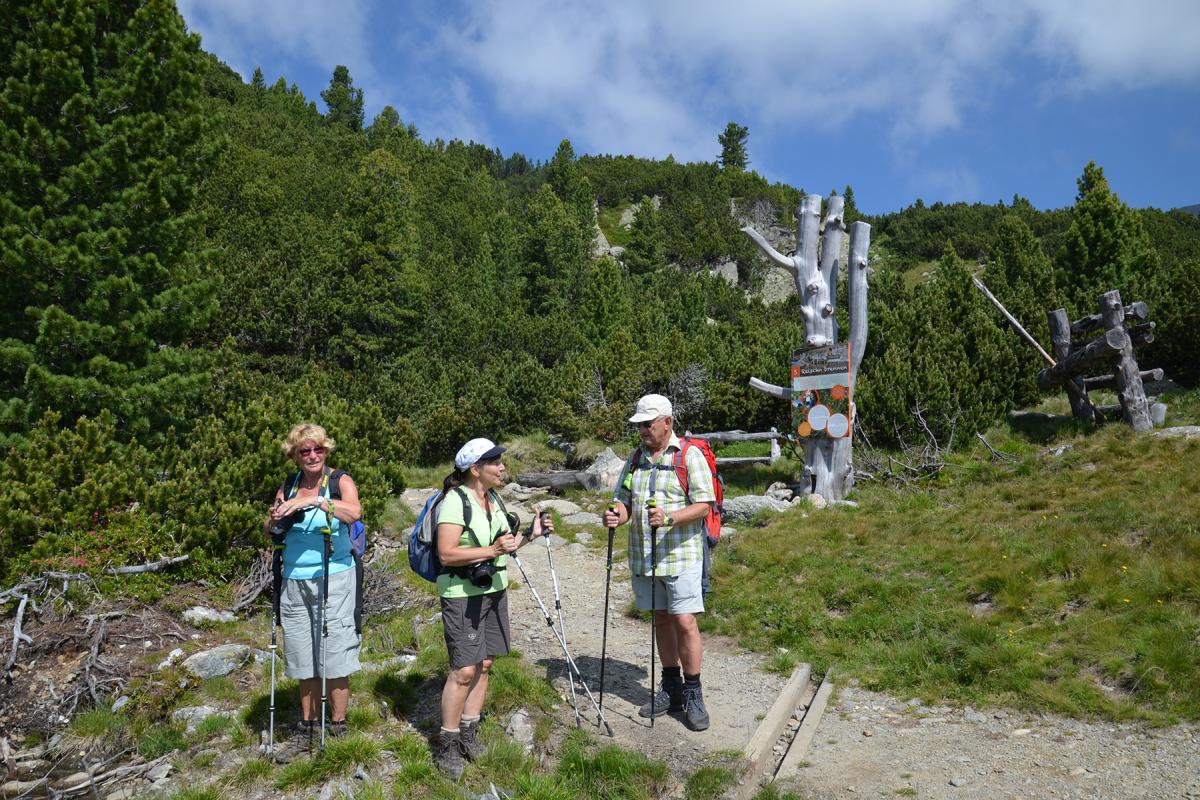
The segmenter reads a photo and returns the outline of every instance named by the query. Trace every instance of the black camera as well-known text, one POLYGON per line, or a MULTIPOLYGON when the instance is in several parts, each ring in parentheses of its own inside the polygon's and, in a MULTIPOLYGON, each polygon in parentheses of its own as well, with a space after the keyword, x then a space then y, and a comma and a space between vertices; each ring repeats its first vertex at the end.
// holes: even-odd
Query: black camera
POLYGON ((304 509, 300 509, 272 523, 268 530, 273 544, 278 545, 283 544, 286 535, 292 526, 303 521, 305 514, 304 509))
POLYGON ((491 587, 493 582, 493 577, 498 570, 494 562, 490 560, 471 565, 466 568, 465 573, 468 580, 476 587, 485 589, 491 587))

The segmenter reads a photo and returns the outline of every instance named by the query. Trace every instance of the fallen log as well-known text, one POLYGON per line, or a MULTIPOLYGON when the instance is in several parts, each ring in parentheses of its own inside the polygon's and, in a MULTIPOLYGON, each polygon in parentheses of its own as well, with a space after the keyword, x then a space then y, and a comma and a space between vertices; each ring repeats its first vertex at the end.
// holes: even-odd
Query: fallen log
POLYGON ((156 561, 138 565, 129 565, 118 567, 109 567, 105 569, 106 574, 115 575, 140 574, 150 572, 158 572, 172 565, 188 561, 190 556, 185 554, 177 557, 165 556, 156 561))
POLYGON ((585 488, 582 479, 582 471, 555 471, 554 472, 524 473, 518 475, 517 482, 522 486, 534 488, 547 488, 555 490, 563 490, 573 488, 585 488))

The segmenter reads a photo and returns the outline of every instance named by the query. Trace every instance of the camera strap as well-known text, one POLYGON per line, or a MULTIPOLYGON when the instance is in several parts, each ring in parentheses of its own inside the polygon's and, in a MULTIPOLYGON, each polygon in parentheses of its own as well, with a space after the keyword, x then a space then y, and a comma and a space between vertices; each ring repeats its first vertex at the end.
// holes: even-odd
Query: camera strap
MULTIPOLYGON (((456 487, 453 491, 459 494, 464 507, 464 517, 469 521, 470 517, 465 510, 469 508, 470 500, 465 490, 461 487, 456 487)), ((498 505, 506 520, 508 519, 506 509, 498 494, 490 490, 485 495, 485 501, 489 497, 498 505)), ((475 547, 484 547, 470 525, 466 524, 464 528, 467 535, 475 547)), ((467 578, 466 572, 472 565, 460 568, 445 570, 450 574, 460 578, 467 578)), ((485 502, 484 510, 488 523, 488 531, 490 536, 491 530, 492 511, 489 504, 485 502)), ((502 570, 507 567, 497 567, 502 570)), ((490 545, 494 538, 489 541, 490 545)))

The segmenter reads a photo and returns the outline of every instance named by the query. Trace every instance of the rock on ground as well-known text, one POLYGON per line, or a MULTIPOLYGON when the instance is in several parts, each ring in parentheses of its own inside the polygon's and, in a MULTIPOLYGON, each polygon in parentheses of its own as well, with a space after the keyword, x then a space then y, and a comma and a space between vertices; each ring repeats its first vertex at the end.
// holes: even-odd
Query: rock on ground
POLYGON ((199 678, 204 679, 226 675, 239 668, 251 658, 251 648, 245 645, 235 644, 225 644, 193 655, 184 660, 183 667, 186 671, 199 678))
POLYGON ((770 497, 754 495, 747 495, 725 499, 723 506, 723 521, 743 521, 748 520, 762 511, 783 512, 790 508, 789 503, 770 497))

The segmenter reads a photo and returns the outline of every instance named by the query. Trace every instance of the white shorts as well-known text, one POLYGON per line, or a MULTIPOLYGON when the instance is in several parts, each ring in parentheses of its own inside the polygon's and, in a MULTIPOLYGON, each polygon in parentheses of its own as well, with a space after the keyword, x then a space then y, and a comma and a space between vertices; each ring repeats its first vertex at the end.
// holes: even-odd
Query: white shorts
POLYGON ((654 607, 658 610, 664 610, 673 615, 703 613, 705 609, 702 588, 702 575, 701 565, 697 564, 695 568, 677 576, 658 576, 653 579, 648 576, 632 575, 632 585, 637 606, 640 610, 651 610, 652 581, 654 585, 654 607))
POLYGON ((359 656, 360 638, 355 629, 354 620, 355 590, 355 569, 348 569, 329 576, 328 639, 323 639, 320 623, 320 598, 322 577, 309 580, 285 580, 281 598, 281 620, 284 632, 285 673, 289 678, 306 679, 321 677, 322 647, 327 678, 345 677, 360 670, 359 656))

